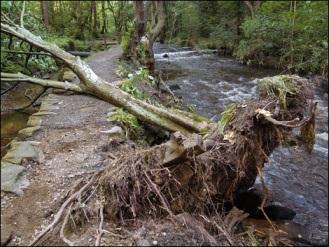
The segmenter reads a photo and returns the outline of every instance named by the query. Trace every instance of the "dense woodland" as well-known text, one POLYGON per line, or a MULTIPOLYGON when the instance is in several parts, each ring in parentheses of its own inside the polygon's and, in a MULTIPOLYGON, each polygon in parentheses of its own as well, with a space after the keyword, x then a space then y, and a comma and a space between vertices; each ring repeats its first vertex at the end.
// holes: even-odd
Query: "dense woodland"
MULTIPOLYGON (((159 42, 174 43, 183 46, 199 47, 217 49, 220 55, 230 55, 247 64, 256 64, 273 67, 290 72, 328 74, 328 67, 328 1, 206 1, 201 3, 194 1, 163 2, 164 20, 164 25, 158 38, 159 42)), ((23 8, 25 8, 24 19, 26 28, 45 39, 67 49, 74 48, 81 51, 87 51, 91 49, 88 40, 105 38, 118 41, 124 50, 128 48, 130 39, 133 35, 134 8, 132 1, 1 1, 1 10, 8 14, 13 20, 18 21, 23 8)), ((31 69, 37 66, 41 70, 50 70, 53 64, 50 59, 36 60, 32 57, 30 64, 31 69)), ((3 52, 1 61, 2 71, 17 71, 12 59, 7 59, 8 54, 3 52)), ((150 6, 145 14, 146 22, 146 30, 150 29, 156 17, 152 14, 157 7, 150 6)), ((2 37, 1 42, 1 48, 6 49, 9 45, 19 46, 15 42, 11 44, 9 39, 2 37)), ((28 51, 28 47, 23 48, 28 51)))
MULTIPOLYGON (((328 152, 323 143, 328 143, 327 107, 328 90, 328 1, 1 1, 1 97, 5 103, 1 108, 1 115, 20 114, 28 115, 23 129, 17 129, 4 145, 1 139, 1 172, 1 195, 5 230, 1 229, 1 244, 60 245, 213 245, 248 245, 328 244, 325 219, 317 228, 311 229, 317 219, 323 220, 324 206, 320 205, 328 194, 325 184, 328 180, 322 171, 328 167, 323 161, 328 152), (284 163, 284 169, 277 173, 279 179, 269 185, 277 192, 274 197, 265 182, 264 167, 272 164, 274 152, 284 163), (189 98, 210 102, 207 106, 216 111, 219 117, 206 117, 196 111, 197 106, 188 105, 182 95, 176 96, 176 90, 189 98), (304 226, 292 221, 298 211, 304 218, 304 226), (291 196, 291 202, 285 199, 274 204, 280 193, 291 196), (312 195, 299 196, 302 187, 305 191, 319 190, 312 195), (25 106, 11 107, 25 98, 30 99, 25 106), (167 48, 166 53, 155 53, 155 45, 167 48), (193 55, 179 58, 175 60, 177 53, 193 55), (232 98, 242 100, 224 106, 232 98), (311 233, 300 235, 305 226, 311 233), (298 161, 298 170, 289 169, 298 161), (318 218, 312 219, 314 211, 319 211, 318 218), (302 169, 314 163, 311 171, 302 169), (22 181, 22 173, 30 182, 22 181), (170 80, 169 76, 175 77, 174 85, 170 80), (27 92, 38 92, 32 97, 27 92), (208 73, 213 73, 212 77, 204 77, 208 73), (287 180, 283 173, 291 174, 287 180), (318 180, 314 189, 311 184, 318 180), (218 94, 209 94, 211 89, 218 94), (232 78, 225 77, 227 71, 232 78)), ((8 122, 11 127, 18 123, 14 118, 8 122)))

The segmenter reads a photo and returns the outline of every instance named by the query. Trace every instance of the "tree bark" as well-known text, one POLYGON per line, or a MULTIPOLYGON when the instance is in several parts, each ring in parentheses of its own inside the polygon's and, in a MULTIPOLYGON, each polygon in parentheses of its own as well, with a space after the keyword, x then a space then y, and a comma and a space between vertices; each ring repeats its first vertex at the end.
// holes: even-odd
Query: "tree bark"
POLYGON ((92 23, 91 21, 92 29, 91 27, 92 33, 92 35, 95 37, 97 37, 97 29, 98 25, 97 18, 97 8, 96 1, 92 0, 94 1, 91 1, 91 17, 92 23))
POLYGON ((49 6, 48 1, 40 1, 41 12, 42 14, 43 23, 47 30, 48 28, 49 30, 49 6))
POLYGON ((155 66, 154 68, 155 63, 153 49, 153 45, 155 41, 158 37, 162 31, 165 25, 166 15, 165 16, 164 6, 164 2, 162 1, 155 1, 151 3, 154 5, 155 11, 152 16, 151 25, 150 31, 142 38, 142 42, 144 46, 145 50, 145 59, 144 63, 151 73, 154 74, 155 70, 155 66))
POLYGON ((165 23, 163 28, 160 34, 159 38, 159 42, 162 44, 164 44, 166 39, 167 32, 168 22, 167 18, 168 14, 168 8, 167 4, 169 3, 164 2, 164 6, 165 18, 165 23))
POLYGON ((108 32, 107 29, 107 18, 105 8, 105 1, 102 1, 102 26, 101 33, 104 34, 108 32))
POLYGON ((144 12, 144 2, 142 1, 133 1, 134 15, 134 30, 127 49, 125 52, 124 56, 128 59, 133 60, 135 63, 138 59, 137 50, 138 45, 140 42, 141 38, 144 34, 145 29, 144 12))
MULTIPOLYGON (((80 80, 80 87, 84 93, 90 94, 98 97, 116 106, 123 108, 141 120, 160 127, 170 131, 179 131, 186 135, 189 135, 194 132, 200 133, 209 130, 211 126, 209 119, 207 122, 205 118, 200 119, 192 117, 189 113, 183 114, 175 110, 162 107, 157 107, 137 99, 108 82, 107 82, 96 75, 87 63, 54 45, 44 41, 39 37, 37 37, 25 29, 15 25, 16 26, 1 23, 1 32, 15 36, 53 55, 57 59, 61 60, 65 64, 77 75, 80 80)), ((67 84, 63 83, 63 88, 67 88, 67 84)))

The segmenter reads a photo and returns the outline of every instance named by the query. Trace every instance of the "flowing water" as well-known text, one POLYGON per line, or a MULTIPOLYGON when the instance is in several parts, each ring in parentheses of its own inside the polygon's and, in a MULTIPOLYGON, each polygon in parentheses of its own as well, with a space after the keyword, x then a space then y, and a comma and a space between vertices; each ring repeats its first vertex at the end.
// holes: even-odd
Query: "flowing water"
MULTIPOLYGON (((307 235, 302 237, 316 243, 328 243, 328 101, 322 97, 320 92, 316 89, 316 99, 319 103, 316 114, 316 141, 313 152, 309 154, 299 147, 280 147, 271 155, 269 164, 265 164, 264 175, 265 181, 270 190, 271 202, 294 209, 297 213, 293 221, 303 226, 307 235)), ((166 72, 164 78, 169 86, 174 86, 176 95, 181 96, 184 103, 196 106, 196 113, 218 120, 217 116, 229 103, 236 102, 240 103, 256 96, 256 86, 253 79, 276 75, 280 72, 259 68, 254 68, 243 65, 231 58, 218 56, 211 50, 194 51, 187 47, 179 48, 156 43, 154 48, 157 68, 166 72)), ((260 181, 256 180, 256 186, 260 181)))

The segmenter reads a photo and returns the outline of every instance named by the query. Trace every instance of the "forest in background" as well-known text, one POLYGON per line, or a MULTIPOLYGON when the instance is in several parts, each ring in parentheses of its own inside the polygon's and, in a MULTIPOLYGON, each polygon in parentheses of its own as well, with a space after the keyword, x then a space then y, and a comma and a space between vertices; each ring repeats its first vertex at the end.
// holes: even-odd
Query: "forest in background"
MULTIPOLYGON (((201 2, 195 1, 169 1, 164 3, 165 19, 165 26, 158 39, 162 43, 168 43, 197 48, 204 48, 217 49, 219 55, 231 55, 243 63, 261 65, 276 68, 282 71, 303 74, 318 74, 327 75, 328 71, 328 1, 205 1, 201 2)), ((50 42, 68 50, 90 51, 101 47, 91 46, 89 41, 96 39, 104 39, 117 40, 123 49, 127 49, 128 44, 133 32, 134 11, 132 1, 1 1, 1 10, 7 13, 15 22, 21 18, 21 10, 25 8, 24 17, 26 28, 50 42)), ((24 55, 20 54, 10 54, 1 52, 1 70, 5 72, 13 72, 22 71, 21 67, 26 67, 23 72, 30 74, 37 71, 49 72, 56 69, 54 61, 48 56, 37 60, 34 56, 19 68, 16 61, 21 61, 24 55)), ((29 51, 30 47, 3 35, 1 42, 2 52, 11 46, 20 46, 20 50, 29 51)), ((146 15, 150 19, 153 15, 146 15)), ((148 24, 146 31, 150 28, 148 24)))

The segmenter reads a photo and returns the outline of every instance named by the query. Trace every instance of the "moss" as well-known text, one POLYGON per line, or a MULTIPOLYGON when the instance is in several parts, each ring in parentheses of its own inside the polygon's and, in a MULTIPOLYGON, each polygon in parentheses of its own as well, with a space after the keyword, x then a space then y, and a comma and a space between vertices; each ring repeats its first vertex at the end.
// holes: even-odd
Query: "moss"
POLYGON ((211 123, 212 121, 207 118, 202 116, 195 113, 190 112, 185 115, 187 115, 191 118, 199 122, 204 122, 211 123))

